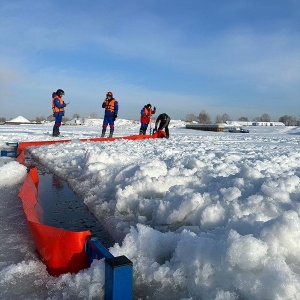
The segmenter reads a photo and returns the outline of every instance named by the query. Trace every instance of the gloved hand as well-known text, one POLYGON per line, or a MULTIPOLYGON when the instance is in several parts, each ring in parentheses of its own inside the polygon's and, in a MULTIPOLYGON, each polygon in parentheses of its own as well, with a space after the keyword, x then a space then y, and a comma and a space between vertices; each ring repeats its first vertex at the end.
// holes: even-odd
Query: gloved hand
POLYGON ((115 113, 114 117, 114 121, 117 119, 117 115, 115 113))
POLYGON ((153 134, 157 131, 157 127, 156 126, 153 130, 153 134))
POLYGON ((155 105, 153 109, 156 110, 156 109, 155 105))

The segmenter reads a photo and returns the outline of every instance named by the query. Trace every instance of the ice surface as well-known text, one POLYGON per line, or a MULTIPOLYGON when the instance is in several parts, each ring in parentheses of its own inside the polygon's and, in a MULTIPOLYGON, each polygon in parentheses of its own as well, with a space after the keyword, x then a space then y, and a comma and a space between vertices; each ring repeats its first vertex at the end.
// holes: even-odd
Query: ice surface
MULTIPOLYGON (((125 255, 133 261, 135 299, 215 299, 219 300, 248 299, 298 299, 300 292, 300 129, 293 127, 255 127, 246 135, 186 130, 182 121, 172 121, 169 139, 146 140, 136 141, 122 140, 101 143, 79 142, 78 138, 95 137, 100 135, 101 126, 93 124, 89 126, 62 126, 61 131, 65 138, 73 139, 70 143, 44 146, 28 150, 37 161, 65 180, 99 219, 104 220, 118 242, 109 250, 115 255, 125 255)), ((0 218, 1 222, 0 267, 0 299, 103 299, 104 265, 102 261, 95 261, 90 269, 81 271, 78 275, 68 274, 55 278, 50 276, 37 256, 29 234, 17 192, 26 174, 26 169, 10 158, 0 157, 0 218)), ((0 126, 0 146, 4 146, 7 141, 43 140, 51 138, 51 125, 0 126)), ((117 119, 115 136, 138 134, 139 124, 117 119)))

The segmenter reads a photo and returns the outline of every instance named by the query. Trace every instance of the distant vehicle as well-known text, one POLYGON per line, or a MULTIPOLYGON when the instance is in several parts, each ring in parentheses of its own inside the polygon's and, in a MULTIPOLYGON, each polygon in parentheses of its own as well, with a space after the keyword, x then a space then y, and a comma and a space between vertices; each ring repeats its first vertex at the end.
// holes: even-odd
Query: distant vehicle
POLYGON ((234 133, 249 133, 249 130, 242 128, 231 128, 227 130, 229 131, 227 132, 234 133))

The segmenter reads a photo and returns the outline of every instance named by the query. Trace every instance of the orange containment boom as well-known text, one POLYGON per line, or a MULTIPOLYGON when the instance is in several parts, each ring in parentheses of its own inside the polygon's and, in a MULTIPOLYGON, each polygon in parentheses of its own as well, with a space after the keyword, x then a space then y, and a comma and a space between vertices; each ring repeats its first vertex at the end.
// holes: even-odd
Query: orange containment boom
POLYGON ((31 168, 28 173, 18 196, 19 196, 22 201, 24 211, 26 215, 32 237, 39 253, 43 261, 47 267, 48 272, 53 276, 57 276, 67 272, 75 273, 85 268, 89 267, 88 257, 84 250, 87 237, 91 236, 91 231, 74 232, 46 225, 40 223, 39 217, 35 209, 38 197, 38 182, 39 180, 37 170, 36 168, 31 168))
MULTIPOLYGON (((91 138, 79 139, 79 141, 84 142, 98 142, 113 141, 122 139, 131 140, 153 139, 156 138, 165 138, 166 136, 165 132, 162 130, 158 130, 152 135, 135 135, 120 137, 116 137, 108 138, 110 137, 91 138)), ((26 148, 32 146, 36 146, 49 145, 59 143, 67 143, 72 141, 71 139, 67 139, 63 140, 56 140, 38 141, 18 142, 17 155, 17 161, 24 164, 25 162, 25 156, 23 152, 24 152, 26 148)))
MULTIPOLYGON (((90 141, 91 142, 98 142, 113 141, 122 139, 131 140, 138 140, 147 139, 162 138, 166 137, 165 132, 161 130, 157 130, 153 135, 135 135, 120 137, 113 137, 111 138, 107 137, 91 138, 79 139, 79 141, 84 142, 90 141)), ((62 140, 53 140, 41 141, 37 141, 19 142, 18 147, 18 151, 17 155, 18 155, 28 147, 31 146, 40 146, 50 144, 48 145, 59 143, 65 143, 73 141, 70 139, 64 139, 66 140, 60 139, 62 140)))
MULTIPOLYGON (((38 251, 50 274, 56 276, 69 272, 76 273, 82 269, 90 267, 89 255, 85 253, 85 246, 88 237, 91 237, 91 231, 74 232, 46 225, 41 223, 35 207, 38 201, 38 187, 39 179, 37 169, 35 168, 28 168, 28 173, 26 178, 18 195, 22 202, 24 210, 32 237, 38 251)), ((18 155, 16 160, 20 163, 25 164, 25 156, 24 152, 27 147, 70 142, 73 140, 49 140, 47 141, 39 141, 19 142, 17 150, 18 155)), ((94 142, 114 141, 120 139, 137 140, 159 138, 165 137, 165 131, 159 130, 152 135, 137 135, 121 137, 107 138, 101 138, 79 139, 83 142, 87 141, 94 142)))

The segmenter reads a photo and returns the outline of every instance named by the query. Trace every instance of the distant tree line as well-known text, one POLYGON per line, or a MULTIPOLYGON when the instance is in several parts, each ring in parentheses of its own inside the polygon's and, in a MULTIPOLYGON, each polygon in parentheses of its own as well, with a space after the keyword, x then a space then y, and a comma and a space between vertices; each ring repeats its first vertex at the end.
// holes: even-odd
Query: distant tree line
MULTIPOLYGON (((205 110, 201 110, 198 116, 194 114, 187 114, 185 117, 185 121, 188 122, 197 122, 203 124, 211 124, 213 123, 209 115, 205 110)), ((287 126, 300 126, 300 118, 298 118, 294 116, 282 115, 278 120, 278 122, 282 122, 283 123, 287 126)), ((251 122, 270 122, 272 121, 270 115, 267 113, 263 113, 261 116, 254 118, 251 122)), ((214 123, 224 123, 227 121, 231 121, 231 120, 230 116, 226 113, 225 113, 221 115, 217 115, 215 118, 215 122, 214 123)), ((242 116, 236 121, 250 122, 250 121, 248 117, 242 116)))
MULTIPOLYGON (((203 124, 211 124, 213 123, 209 114, 205 110, 201 110, 198 116, 194 114, 188 114, 185 116, 184 121, 189 122, 197 122, 203 124)), ((300 126, 300 119, 294 116, 286 115, 282 115, 278 120, 278 122, 282 122, 287 126, 300 126)), ((255 117, 251 122, 271 122, 271 118, 268 113, 264 113, 259 117, 255 117)), ((215 117, 215 123, 224 123, 231 120, 230 116, 226 113, 215 117)), ((46 121, 53 121, 54 119, 52 114, 47 117, 41 116, 37 117, 29 121, 34 122, 40 123, 46 121)), ((249 118, 244 116, 240 116, 237 121, 250 122, 249 118)), ((87 118, 97 119, 97 112, 93 112, 87 118)), ((71 119, 77 119, 81 118, 80 114, 74 113, 71 119)), ((0 117, 0 123, 4 123, 8 120, 4 117, 0 117)), ((69 121, 70 119, 64 115, 63 122, 69 121)))

